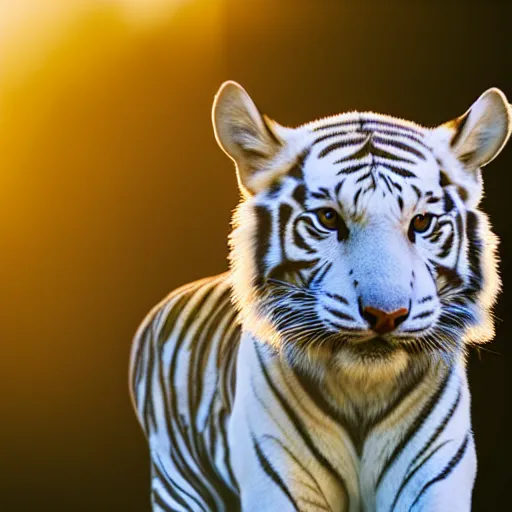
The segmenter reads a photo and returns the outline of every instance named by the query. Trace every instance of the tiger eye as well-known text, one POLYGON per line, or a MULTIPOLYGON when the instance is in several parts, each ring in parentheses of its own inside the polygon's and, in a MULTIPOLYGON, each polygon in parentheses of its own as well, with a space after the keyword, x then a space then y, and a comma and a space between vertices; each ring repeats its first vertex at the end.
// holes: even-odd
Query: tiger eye
POLYGON ((339 218, 338 213, 334 209, 330 208, 322 208, 318 210, 317 209, 316 214, 318 219, 322 226, 330 230, 335 230, 338 228, 339 218))
POLYGON ((430 227, 434 218, 434 214, 427 213, 425 214, 421 214, 417 215, 412 219, 411 226, 414 231, 418 233, 423 233, 427 231, 430 227))

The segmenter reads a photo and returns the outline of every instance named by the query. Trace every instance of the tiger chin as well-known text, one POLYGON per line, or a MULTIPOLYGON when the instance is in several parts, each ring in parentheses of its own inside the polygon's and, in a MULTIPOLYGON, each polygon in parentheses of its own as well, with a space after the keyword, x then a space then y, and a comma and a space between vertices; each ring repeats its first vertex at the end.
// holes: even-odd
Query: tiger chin
POLYGON ((484 92, 462 116, 433 128, 374 112, 351 112, 320 119, 295 128, 284 127, 260 112, 245 90, 234 82, 224 82, 215 98, 212 117, 216 141, 235 164, 241 200, 233 215, 228 272, 178 288, 152 310, 138 329, 131 352, 130 394, 150 447, 153 510, 332 511, 470 511, 477 459, 471 427, 469 386, 466 377, 466 355, 471 346, 491 340, 494 334, 492 311, 500 286, 496 256, 497 239, 479 205, 483 193, 482 168, 494 160, 509 139, 512 128, 512 111, 502 91, 494 88, 484 92))

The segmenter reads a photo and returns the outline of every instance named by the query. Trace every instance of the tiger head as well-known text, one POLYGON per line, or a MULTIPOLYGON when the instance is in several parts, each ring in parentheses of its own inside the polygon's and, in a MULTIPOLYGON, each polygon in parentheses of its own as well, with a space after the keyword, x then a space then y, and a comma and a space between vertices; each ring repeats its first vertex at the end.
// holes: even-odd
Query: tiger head
POLYGON ((450 359, 462 356, 469 344, 486 342, 494 335, 492 309, 500 284, 496 266, 496 236, 491 232, 486 215, 477 208, 483 193, 481 171, 501 150, 511 134, 511 110, 503 93, 497 89, 487 90, 463 116, 432 129, 389 116, 366 112, 352 112, 321 119, 296 128, 284 127, 262 115, 244 89, 234 82, 225 82, 216 96, 213 109, 214 131, 220 147, 235 161, 242 200, 234 214, 230 258, 234 300, 245 330, 286 352, 294 361, 322 359, 357 368, 373 365, 400 364, 415 357, 450 359))

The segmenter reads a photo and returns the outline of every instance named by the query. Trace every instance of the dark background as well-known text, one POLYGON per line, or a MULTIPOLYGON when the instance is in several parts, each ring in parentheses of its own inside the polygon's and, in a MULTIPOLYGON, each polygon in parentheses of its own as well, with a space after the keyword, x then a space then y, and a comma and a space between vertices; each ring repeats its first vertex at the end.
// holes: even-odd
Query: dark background
MULTIPOLYGON (((512 99, 511 7, 508 1, 460 1, 250 0, 189 1, 160 21, 135 32, 115 9, 95 9, 73 21, 38 64, 5 86, 0 107, 0 283, 2 343, 1 374, 1 510, 149 511, 149 481, 147 445, 129 402, 127 384, 128 358, 132 335, 147 311, 173 288, 188 281, 225 270, 230 214, 238 199, 233 165, 216 146, 211 128, 210 107, 217 88, 226 78, 240 81, 263 110, 286 126, 299 124, 319 117, 353 109, 383 112, 433 126, 462 114, 485 89, 497 85, 512 99)), ((512 328, 507 309, 512 305, 512 272, 510 215, 512 150, 509 146, 485 171, 486 196, 483 205, 502 241, 500 249, 504 290, 496 310, 499 321, 496 339, 484 352, 473 351, 468 369, 473 397, 472 413, 479 465, 473 511, 504 510, 512 483, 509 416, 512 375, 510 336, 512 328)))

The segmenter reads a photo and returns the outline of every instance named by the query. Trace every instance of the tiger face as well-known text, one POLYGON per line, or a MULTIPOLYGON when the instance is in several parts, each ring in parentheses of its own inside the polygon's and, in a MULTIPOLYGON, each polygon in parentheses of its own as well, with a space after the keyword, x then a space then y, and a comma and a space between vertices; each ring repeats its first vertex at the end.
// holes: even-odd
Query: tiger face
POLYGON ((486 216, 477 208, 482 195, 481 168, 497 156, 510 136, 511 122, 509 106, 503 93, 493 88, 483 94, 463 116, 433 129, 381 114, 354 112, 322 119, 291 130, 263 116, 240 85, 227 81, 216 96, 213 114, 215 133, 221 148, 235 161, 242 198, 234 216, 230 258, 234 297, 245 329, 286 352, 292 360, 318 358, 354 366, 400 364, 412 357, 452 359, 461 355, 468 344, 486 341, 494 335, 491 312, 499 286, 495 256, 496 237, 491 233, 486 216))

